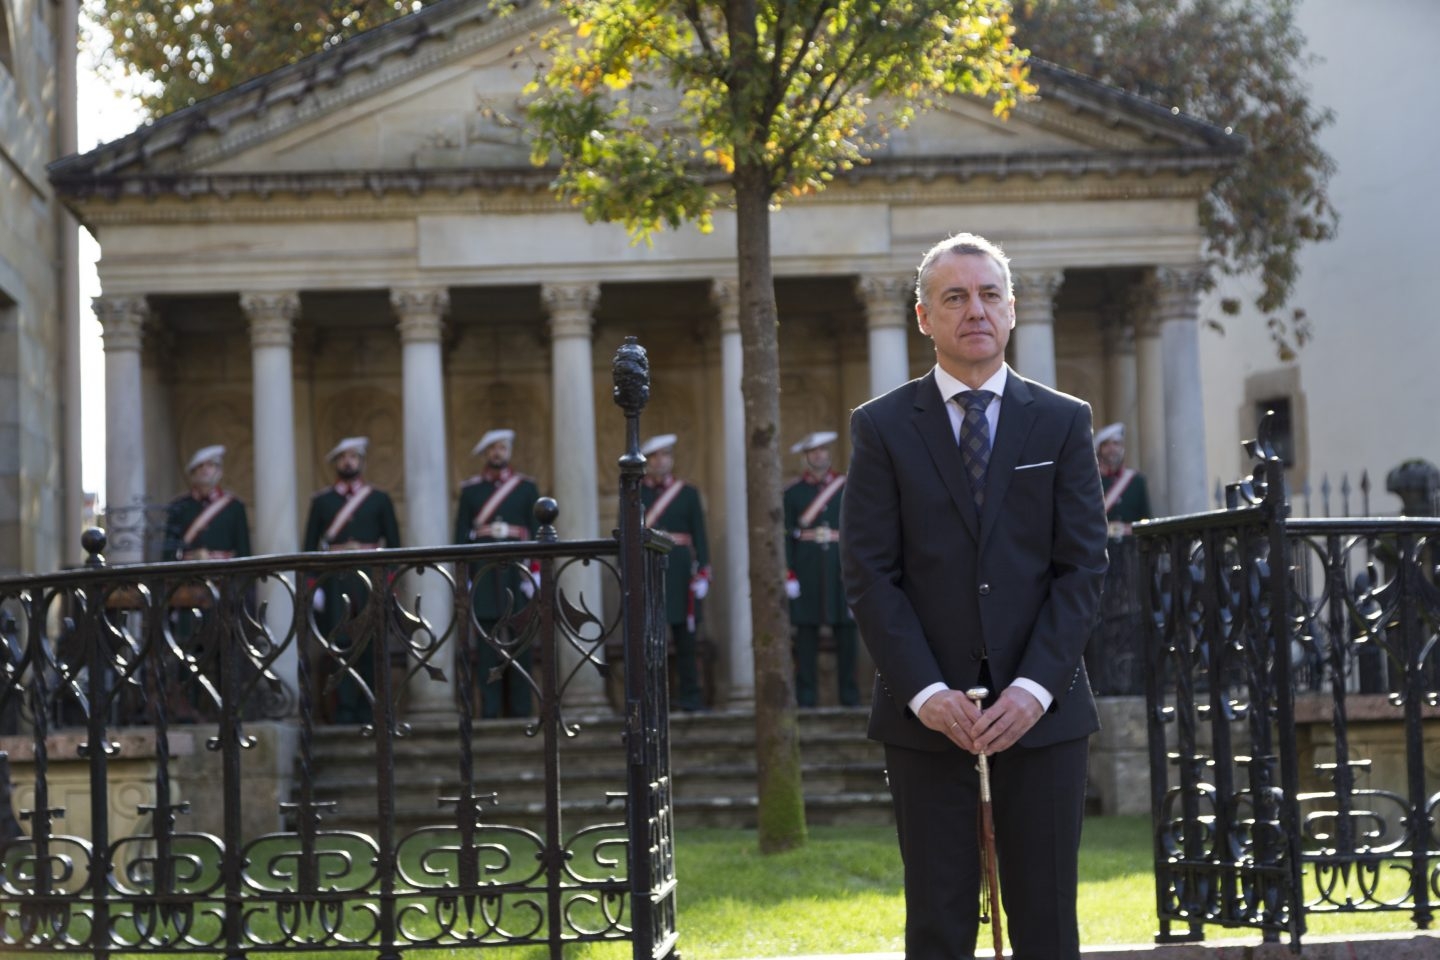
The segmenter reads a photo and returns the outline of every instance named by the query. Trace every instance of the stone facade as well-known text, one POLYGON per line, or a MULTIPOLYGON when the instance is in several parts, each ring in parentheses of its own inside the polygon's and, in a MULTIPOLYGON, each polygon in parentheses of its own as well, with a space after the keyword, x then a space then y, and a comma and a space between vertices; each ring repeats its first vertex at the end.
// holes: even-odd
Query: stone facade
MULTIPOLYGON (((211 442, 228 445, 227 483, 251 503, 257 553, 297 548, 295 510, 326 477, 323 455, 340 435, 371 436, 370 480, 395 495, 407 546, 442 539, 457 486, 476 469, 468 450, 486 428, 516 428, 515 462, 561 502, 560 535, 590 537, 612 529, 622 424, 609 399, 608 360, 625 335, 637 335, 650 352, 654 383, 644 431, 680 434, 676 472, 697 483, 707 500, 717 579, 705 619, 730 704, 751 699, 739 328, 736 322, 734 217, 720 210, 710 235, 686 227, 636 246, 619 226, 594 225, 550 196, 515 129, 494 118, 515 108, 521 83, 509 52, 542 24, 538 6, 498 21, 481 2, 435 6, 368 35, 352 57, 331 53, 204 102, 52 169, 56 184, 103 245, 101 319, 107 317, 107 406, 123 440, 110 443, 108 504, 163 500, 178 488, 187 451, 211 442)), ((912 319, 913 270, 925 248, 946 235, 968 229, 1001 241, 1015 261, 1022 327, 1011 347, 1017 370, 1092 400, 1097 420, 1127 418, 1143 463, 1204 463, 1193 288, 1183 285, 1201 256, 1198 198, 1240 149, 1223 131, 1054 67, 1036 67, 1042 95, 1002 123, 983 102, 957 97, 901 133, 867 167, 773 216, 773 258, 780 315, 782 414, 787 442, 815 429, 845 430, 849 409, 934 363, 912 319)), ((1152 486, 1159 508, 1204 498, 1204 468, 1152 486)), ((143 551, 112 548, 111 560, 141 560, 143 551)))
POLYGON ((66 556, 78 554, 79 493, 78 446, 75 451, 73 492, 68 487, 65 438, 67 434, 65 377, 68 331, 64 325, 74 298, 64 285, 66 250, 74 251, 73 224, 57 202, 44 165, 64 151, 67 115, 62 110, 66 64, 56 51, 70 51, 69 77, 73 103, 74 48, 73 5, 31 0, 0 0, 0 575, 54 570, 66 556), (62 539, 75 531, 75 545, 63 551, 62 539))

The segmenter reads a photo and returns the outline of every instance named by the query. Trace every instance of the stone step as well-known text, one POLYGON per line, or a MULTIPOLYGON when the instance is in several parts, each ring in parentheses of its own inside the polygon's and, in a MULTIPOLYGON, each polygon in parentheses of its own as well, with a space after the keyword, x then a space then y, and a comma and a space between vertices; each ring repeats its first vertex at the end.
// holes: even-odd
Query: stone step
MULTIPOLYGON (((676 822, 691 826, 754 827, 757 809, 753 713, 731 711, 674 716, 670 730, 673 791, 676 822)), ((893 820, 884 780, 882 748, 865 738, 865 709, 823 708, 804 711, 799 716, 802 770, 808 820, 813 823, 889 823, 893 820)), ((472 729, 471 752, 476 793, 498 797, 482 806, 481 821, 539 829, 544 823, 544 744, 542 736, 526 736, 526 720, 478 721, 472 729)), ((561 807, 566 829, 623 819, 623 800, 606 796, 625 788, 624 728, 618 717, 606 714, 569 717, 579 731, 560 742, 561 807)), ((416 723, 394 744, 397 826, 402 830, 447 823, 454 807, 437 799, 460 795, 459 734, 453 723, 416 723)), ((327 828, 371 828, 374 819, 375 741, 353 726, 315 729, 312 744, 316 799, 338 804, 324 814, 327 828)))

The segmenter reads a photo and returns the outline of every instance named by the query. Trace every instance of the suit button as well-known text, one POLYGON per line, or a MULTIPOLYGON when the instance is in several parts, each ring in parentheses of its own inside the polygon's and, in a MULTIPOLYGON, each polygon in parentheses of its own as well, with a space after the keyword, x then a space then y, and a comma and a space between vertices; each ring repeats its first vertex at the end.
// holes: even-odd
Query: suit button
POLYGON ((990 592, 990 585, 987 583, 983 583, 979 585, 978 591, 981 596, 988 596, 990 592))

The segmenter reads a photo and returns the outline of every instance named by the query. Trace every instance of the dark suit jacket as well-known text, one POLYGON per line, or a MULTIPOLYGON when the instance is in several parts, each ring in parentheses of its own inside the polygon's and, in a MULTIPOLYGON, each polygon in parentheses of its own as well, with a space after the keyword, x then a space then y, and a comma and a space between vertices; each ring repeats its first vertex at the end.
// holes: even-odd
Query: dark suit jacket
POLYGON ((924 726, 908 708, 909 699, 935 681, 963 690, 975 684, 986 654, 993 684, 1001 690, 1019 675, 1035 681, 1055 696, 1053 706, 1019 742, 1033 748, 1089 735, 1098 729, 1098 717, 1081 657, 1096 616, 1106 564, 1106 526, 1088 404, 1020 377, 1010 370, 992 448, 983 514, 977 517, 961 457, 933 371, 855 409, 851 418, 853 456, 842 513, 842 559, 847 598, 878 671, 869 729, 872 739, 917 749, 946 749, 951 741, 924 726))

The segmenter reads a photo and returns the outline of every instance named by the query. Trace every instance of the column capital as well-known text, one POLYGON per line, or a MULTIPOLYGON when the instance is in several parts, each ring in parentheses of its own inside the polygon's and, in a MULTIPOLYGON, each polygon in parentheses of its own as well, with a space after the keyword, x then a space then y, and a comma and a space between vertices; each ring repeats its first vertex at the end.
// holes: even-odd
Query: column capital
POLYGON ((908 327, 909 319, 907 311, 915 286, 914 274, 910 273, 878 273, 859 275, 854 284, 855 292, 865 309, 867 329, 878 329, 890 327, 908 327))
POLYGON ((572 284, 558 283, 541 284, 542 302, 550 318, 552 337, 590 337, 593 330, 593 310, 599 299, 600 287, 598 282, 572 284))
POLYGON ((1135 284, 1124 293, 1123 308, 1130 319, 1136 338, 1153 338, 1159 336, 1159 321, 1156 309, 1157 285, 1154 278, 1150 277, 1135 284))
POLYGON ((139 351, 142 346, 145 324, 150 312, 147 300, 142 296, 133 297, 119 296, 98 296, 92 302, 94 312, 102 327, 103 348, 107 353, 125 350, 139 351))
POLYGON ((1018 324, 1031 323, 1054 324, 1054 299, 1063 284, 1064 270, 1012 270, 1012 282, 1016 305, 1016 319, 1018 324))
POLYGON ((710 289, 710 301, 716 307, 721 333, 738 333, 740 328, 739 319, 740 306, 739 301, 739 282, 737 277, 713 278, 710 289))
POLYGON ((402 343, 417 342, 438 342, 441 338, 444 326, 443 319, 449 308, 449 298, 448 287, 416 287, 412 288, 392 288, 390 292, 390 302, 395 315, 402 343))
POLYGON ((258 293, 245 293, 240 296, 240 305, 249 323, 252 347, 273 346, 291 347, 294 321, 300 314, 300 299, 297 291, 277 291, 258 293))
POLYGON ((1193 265, 1180 267, 1162 266, 1155 268, 1153 281, 1155 294, 1155 312, 1158 322, 1162 323, 1170 320, 1193 321, 1198 318, 1199 296, 1208 276, 1203 267, 1193 265))

